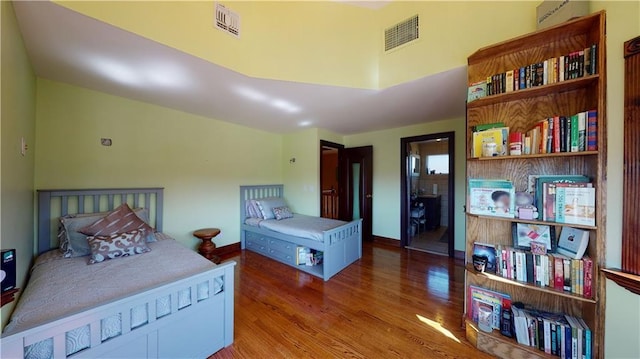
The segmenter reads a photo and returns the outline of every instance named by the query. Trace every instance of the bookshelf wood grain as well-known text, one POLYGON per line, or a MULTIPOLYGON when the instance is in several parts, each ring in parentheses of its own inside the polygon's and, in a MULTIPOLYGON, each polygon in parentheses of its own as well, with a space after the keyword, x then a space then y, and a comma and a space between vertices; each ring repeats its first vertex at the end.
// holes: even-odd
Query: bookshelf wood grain
POLYGON ((550 294, 562 296, 573 299, 590 303, 596 303, 595 299, 588 298, 570 293, 566 292, 559 291, 548 287, 538 286, 506 278, 495 274, 476 271, 471 263, 466 263, 465 267, 467 271, 474 275, 479 276, 483 276, 490 280, 512 285, 518 287, 526 287, 530 289, 548 293, 550 294))
POLYGON ((528 220, 516 218, 511 218, 495 216, 481 215, 467 213, 467 215, 479 218, 490 220, 504 221, 514 223, 521 223, 552 226, 569 227, 591 230, 596 230, 598 226, 592 226, 576 224, 566 223, 553 222, 537 220, 528 220))
MULTIPOLYGON (((559 115, 570 115, 589 110, 597 110, 597 151, 593 151, 479 158, 466 158, 467 178, 510 179, 518 192, 526 189, 529 175, 586 175, 591 179, 596 191, 596 226, 588 226, 466 214, 466 258, 471 259, 474 242, 512 246, 512 222, 581 228, 592 232, 586 254, 593 259, 593 299, 510 280, 494 275, 476 273, 471 264, 466 265, 466 286, 474 285, 509 294, 513 301, 521 301, 537 309, 567 314, 583 318, 592 332, 593 358, 603 358, 604 351, 605 280, 601 271, 605 261, 607 124, 606 117, 606 61, 605 12, 603 11, 477 50, 468 59, 468 83, 485 80, 490 76, 571 53, 596 44, 598 48, 596 74, 575 79, 481 98, 467 104, 467 157, 471 154, 473 127, 503 121, 511 132, 527 132, 540 120, 559 115)), ((478 343, 477 347, 498 357, 549 358, 544 352, 522 346, 514 340, 490 333, 467 331, 468 339, 478 343)), ((475 326, 467 320, 467 328, 475 326)))
POLYGON ((597 83, 599 76, 597 74, 576 79, 568 80, 551 84, 524 89, 488 96, 473 101, 467 104, 467 108, 473 108, 480 107, 499 103, 522 100, 534 97, 545 96, 549 94, 578 90, 583 88, 588 85, 597 83))
POLYGON ((512 155, 505 156, 483 157, 470 157, 466 159, 469 161, 487 161, 504 160, 523 159, 542 158, 561 157, 584 156, 598 155, 598 151, 583 151, 579 152, 564 152, 556 153, 534 154, 524 155, 510 156, 512 155))
POLYGON ((546 353, 535 348, 519 344, 514 339, 503 336, 497 331, 488 332, 480 331, 475 323, 467 319, 465 321, 467 337, 471 337, 470 341, 479 349, 486 352, 493 353, 498 356, 504 358, 542 359, 558 358, 553 356, 546 353))

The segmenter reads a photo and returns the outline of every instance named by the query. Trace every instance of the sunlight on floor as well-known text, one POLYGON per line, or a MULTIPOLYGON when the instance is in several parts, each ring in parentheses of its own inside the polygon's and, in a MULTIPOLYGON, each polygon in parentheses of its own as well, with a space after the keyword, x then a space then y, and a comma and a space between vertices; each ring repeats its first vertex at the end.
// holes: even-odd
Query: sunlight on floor
POLYGON ((439 323, 424 317, 420 315, 416 314, 416 317, 422 322, 430 326, 434 329, 438 331, 445 336, 457 342, 458 343, 460 343, 460 340, 455 337, 450 331, 445 328, 439 323))

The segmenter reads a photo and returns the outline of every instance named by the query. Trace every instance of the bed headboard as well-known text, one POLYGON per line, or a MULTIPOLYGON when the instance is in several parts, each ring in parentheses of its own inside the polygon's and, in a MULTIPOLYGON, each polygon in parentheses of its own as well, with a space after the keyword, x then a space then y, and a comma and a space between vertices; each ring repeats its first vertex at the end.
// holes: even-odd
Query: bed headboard
POLYGON ((94 213, 110 211, 125 202, 132 208, 149 208, 150 224, 158 231, 162 231, 163 205, 163 188, 122 188, 120 189, 91 189, 69 190, 38 190, 37 221, 38 255, 57 246, 57 238, 58 218, 64 215, 94 213))
POLYGON ((244 186, 240 186, 240 217, 242 224, 247 217, 246 214, 245 201, 251 199, 258 199, 272 197, 283 197, 283 185, 279 184, 273 185, 262 185, 244 186))

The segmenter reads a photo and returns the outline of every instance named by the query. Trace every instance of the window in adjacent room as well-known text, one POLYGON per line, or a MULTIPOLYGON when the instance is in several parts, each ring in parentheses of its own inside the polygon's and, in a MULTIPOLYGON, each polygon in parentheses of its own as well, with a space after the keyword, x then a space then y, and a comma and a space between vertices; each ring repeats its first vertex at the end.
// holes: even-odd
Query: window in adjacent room
POLYGON ((449 174, 449 154, 440 154, 438 155, 428 155, 426 161, 427 174, 449 174))

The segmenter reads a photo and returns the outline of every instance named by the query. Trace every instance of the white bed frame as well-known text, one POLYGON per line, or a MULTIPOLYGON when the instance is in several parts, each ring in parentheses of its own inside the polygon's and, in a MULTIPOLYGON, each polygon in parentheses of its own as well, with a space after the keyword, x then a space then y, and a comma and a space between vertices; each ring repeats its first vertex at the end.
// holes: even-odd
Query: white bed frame
POLYGON ((246 224, 244 222, 247 217, 245 205, 246 200, 273 197, 283 197, 283 185, 262 185, 258 186, 240 186, 241 248, 251 250, 321 278, 326 281, 352 263, 361 258, 362 254, 362 220, 358 219, 324 232, 323 241, 319 241, 288 235, 246 224), (323 264, 312 266, 296 265, 296 251, 299 246, 318 250, 323 252, 323 264))
MULTIPOLYGON (((24 358, 26 346, 45 340, 53 339, 53 359, 66 358, 66 333, 79 327, 90 326, 90 347, 69 356, 75 358, 204 358, 233 343, 234 297, 234 262, 230 261, 194 276, 146 290, 107 304, 90 309, 7 336, 0 338, 1 358, 24 358), (120 313, 122 324, 121 335, 101 342, 101 319, 120 313), (145 304, 148 312, 146 324, 131 329, 131 317, 132 309, 145 304), (156 318, 156 300, 171 295, 172 313, 156 318), (191 305, 178 309, 178 292, 186 289, 191 291, 191 305), (204 300, 197 301, 197 286, 208 282, 210 296, 204 300), (222 291, 214 295, 214 279, 220 277, 224 282, 222 291)), ((112 209, 125 201, 133 207, 150 208, 152 223, 158 231, 162 231, 163 188, 144 188, 137 189, 59 190, 38 190, 38 246, 39 254, 55 246, 55 230, 58 216, 77 213, 93 213, 112 209)))

